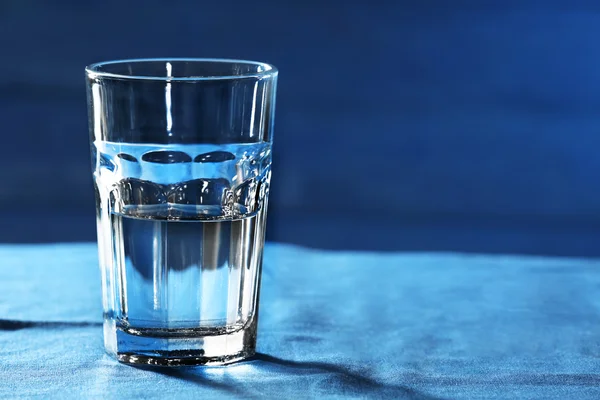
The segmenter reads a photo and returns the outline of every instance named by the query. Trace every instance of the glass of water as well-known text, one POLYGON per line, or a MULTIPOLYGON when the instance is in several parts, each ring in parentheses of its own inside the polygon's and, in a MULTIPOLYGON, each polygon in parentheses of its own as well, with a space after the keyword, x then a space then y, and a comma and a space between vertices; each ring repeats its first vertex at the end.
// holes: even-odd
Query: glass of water
POLYGON ((93 173, 97 207, 98 244, 103 293, 104 339, 106 350, 121 362, 158 365, 226 364, 251 356, 255 353, 260 280, 270 176, 277 69, 268 64, 248 61, 215 59, 140 59, 97 63, 86 68, 93 173))

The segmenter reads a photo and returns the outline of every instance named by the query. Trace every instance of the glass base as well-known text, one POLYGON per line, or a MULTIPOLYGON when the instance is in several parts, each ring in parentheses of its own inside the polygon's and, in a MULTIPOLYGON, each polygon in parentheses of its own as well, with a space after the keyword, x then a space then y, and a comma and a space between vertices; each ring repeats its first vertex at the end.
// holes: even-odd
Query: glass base
POLYGON ((231 332, 200 330, 194 332, 187 329, 184 333, 173 331, 156 330, 141 332, 117 327, 114 320, 105 320, 104 327, 104 339, 106 351, 120 362, 130 364, 172 367, 202 365, 224 365, 243 360, 254 355, 256 347, 256 318, 241 329, 231 332))

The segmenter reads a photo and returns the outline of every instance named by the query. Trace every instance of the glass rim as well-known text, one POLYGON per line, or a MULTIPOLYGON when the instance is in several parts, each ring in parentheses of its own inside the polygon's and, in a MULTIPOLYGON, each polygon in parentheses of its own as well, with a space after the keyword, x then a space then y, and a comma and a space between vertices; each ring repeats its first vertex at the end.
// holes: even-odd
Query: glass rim
POLYGON ((90 79, 101 78, 117 79, 126 80, 159 81, 170 82, 174 81, 191 82, 210 81, 227 80, 249 78, 259 78, 277 76, 278 70, 274 65, 262 62, 239 59, 213 58, 133 58, 131 59, 118 59, 94 63, 85 67, 86 74, 90 79), (167 76, 126 74, 101 71, 99 69, 105 66, 122 64, 149 63, 155 62, 186 62, 199 64, 206 63, 239 64, 244 64, 258 67, 262 67, 263 71, 250 72, 234 75, 230 74, 216 75, 204 75, 177 76, 171 77, 167 76))

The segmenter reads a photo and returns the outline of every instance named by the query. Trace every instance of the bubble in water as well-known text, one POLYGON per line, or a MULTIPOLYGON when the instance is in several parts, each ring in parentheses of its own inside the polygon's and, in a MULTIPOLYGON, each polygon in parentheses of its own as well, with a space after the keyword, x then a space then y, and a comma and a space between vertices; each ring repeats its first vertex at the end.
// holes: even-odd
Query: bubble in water
POLYGON ((120 153, 116 156, 124 160, 132 162, 138 162, 138 161, 134 156, 124 153, 120 153))
POLYGON ((181 204, 204 205, 221 205, 223 200, 223 196, 226 195, 230 188, 228 179, 219 178, 217 179, 198 179, 180 183, 175 185, 168 185, 167 199, 170 203, 181 204))
POLYGON ((194 162, 201 163, 216 163, 228 161, 235 159, 235 155, 229 152, 223 151, 215 151, 211 152, 205 153, 199 155, 194 158, 194 162))
POLYGON ((152 182, 133 178, 127 178, 118 182, 115 189, 115 200, 124 206, 133 205, 153 205, 166 203, 166 197, 159 185, 152 182))
POLYGON ((191 157, 187 154, 181 151, 153 151, 146 153, 142 156, 142 160, 148 162, 154 163, 165 164, 184 163, 192 161, 191 157))

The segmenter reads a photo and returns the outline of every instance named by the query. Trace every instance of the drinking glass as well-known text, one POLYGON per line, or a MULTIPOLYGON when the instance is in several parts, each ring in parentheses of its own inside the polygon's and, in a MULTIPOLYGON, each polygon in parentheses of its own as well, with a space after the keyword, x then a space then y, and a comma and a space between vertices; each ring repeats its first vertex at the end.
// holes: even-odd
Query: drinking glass
POLYGON ((270 178, 277 69, 265 63, 237 60, 211 59, 138 59, 97 63, 86 68, 90 136, 96 204, 97 232, 103 295, 104 341, 106 350, 121 362, 161 365, 227 364, 253 355, 256 347, 260 279, 270 178))

